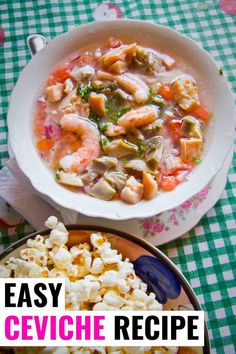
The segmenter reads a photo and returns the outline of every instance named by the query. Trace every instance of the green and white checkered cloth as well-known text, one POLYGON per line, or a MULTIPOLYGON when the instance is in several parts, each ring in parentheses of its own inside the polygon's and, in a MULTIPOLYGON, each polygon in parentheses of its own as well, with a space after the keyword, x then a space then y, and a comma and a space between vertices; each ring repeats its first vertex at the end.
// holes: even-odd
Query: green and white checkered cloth
MULTIPOLYGON (((2 167, 8 158, 7 145, 7 130, 6 119, 9 97, 15 83, 21 70, 30 59, 30 54, 27 48, 26 39, 29 34, 42 33, 49 42, 53 37, 85 22, 106 18, 124 17, 137 19, 152 20, 157 23, 170 26, 194 39, 212 55, 223 71, 235 92, 236 86, 236 16, 232 14, 235 10, 236 0, 221 0, 219 5, 217 0, 194 1, 180 0, 138 0, 134 1, 117 0, 108 4, 101 1, 46 0, 28 1, 0 0, 0 45, 0 72, 1 85, 0 90, 0 162, 2 167), (223 13, 222 8, 231 13, 223 13)), ((195 228, 178 240, 161 247, 164 252, 179 266, 193 287, 205 312, 211 339, 212 353, 236 354, 236 246, 236 204, 235 200, 236 188, 236 156, 234 162, 229 171, 228 179, 225 191, 216 205, 199 223, 195 228)), ((32 230, 30 225, 25 221, 13 228, 9 228, 4 222, 0 222, 0 244, 6 246, 18 239, 32 230)))

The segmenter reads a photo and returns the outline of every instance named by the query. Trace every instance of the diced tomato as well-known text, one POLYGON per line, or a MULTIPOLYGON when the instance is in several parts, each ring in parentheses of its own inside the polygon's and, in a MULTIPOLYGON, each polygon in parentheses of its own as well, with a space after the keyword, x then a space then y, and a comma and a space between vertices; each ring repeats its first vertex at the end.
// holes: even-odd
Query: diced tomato
POLYGON ((192 109, 190 113, 194 116, 204 121, 208 121, 210 117, 210 113, 206 107, 201 105, 198 105, 196 106, 192 109))
POLYGON ((170 135, 174 142, 178 142, 180 138, 180 128, 182 123, 181 120, 174 119, 168 122, 167 123, 167 127, 170 135))
POLYGON ((160 183, 161 187, 164 191, 171 191, 175 189, 177 187, 178 183, 177 178, 176 180, 175 176, 162 176, 160 183))
POLYGON ((170 87, 166 85, 162 85, 159 89, 158 93, 165 99, 168 100, 172 100, 173 98, 173 94, 170 87))
POLYGON ((110 37, 108 41, 108 43, 109 47, 114 48, 120 47, 122 45, 122 41, 119 39, 114 37, 110 37))
POLYGON ((65 81, 66 79, 70 77, 69 68, 69 64, 64 64, 66 65, 56 67, 53 71, 49 78, 48 83, 48 85, 53 85, 57 83, 61 83, 65 81))
POLYGON ((38 150, 42 152, 49 152, 54 144, 54 141, 51 139, 42 139, 38 141, 36 145, 38 150))

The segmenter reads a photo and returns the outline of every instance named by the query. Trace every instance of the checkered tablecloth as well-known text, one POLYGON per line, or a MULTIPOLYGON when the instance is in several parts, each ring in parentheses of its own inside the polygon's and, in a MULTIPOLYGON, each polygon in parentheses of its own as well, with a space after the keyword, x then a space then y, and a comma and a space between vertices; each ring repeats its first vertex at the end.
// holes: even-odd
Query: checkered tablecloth
MULTIPOLYGON (((189 0, 118 0, 111 3, 102 3, 102 1, 62 0, 35 0, 30 1, 18 0, 0 0, 0 7, 0 114, 0 161, 2 167, 8 158, 7 145, 7 131, 6 118, 9 96, 21 70, 30 59, 30 55, 26 45, 26 39, 29 34, 40 33, 46 36, 47 41, 72 28, 86 22, 107 18, 112 19, 123 17, 138 19, 151 20, 157 23, 170 26, 192 38, 209 52, 214 58, 231 84, 235 92, 236 84, 236 0, 205 0, 201 1, 189 0)), ((236 353, 236 262, 235 254, 236 248, 236 203, 235 199, 236 189, 236 156, 233 165, 230 169, 226 188, 217 204, 208 213, 193 230, 176 241, 160 247, 181 269, 193 287, 205 312, 210 334, 212 353, 222 353, 231 354, 236 353)), ((32 227, 8 206, 2 203, 0 207, 0 245, 7 246, 30 231, 32 227)))

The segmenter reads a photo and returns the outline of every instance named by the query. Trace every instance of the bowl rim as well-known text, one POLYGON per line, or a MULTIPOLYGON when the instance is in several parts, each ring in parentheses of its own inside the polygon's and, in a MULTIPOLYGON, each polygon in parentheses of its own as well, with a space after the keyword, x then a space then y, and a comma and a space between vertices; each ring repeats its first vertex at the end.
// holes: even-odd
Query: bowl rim
MULTIPOLYGON (((101 226, 81 224, 69 224, 65 226, 68 231, 91 231, 98 232, 107 233, 123 238, 136 244, 140 246, 162 261, 165 265, 171 269, 176 277, 180 280, 181 286, 184 290, 195 310, 202 310, 196 295, 193 289, 188 281, 183 274, 174 263, 174 262, 167 257, 163 252, 145 240, 133 234, 121 231, 111 228, 101 226)), ((25 236, 19 240, 15 242, 0 253, 0 262, 12 252, 17 250, 17 249, 25 244, 28 239, 34 238, 38 235, 46 236, 50 234, 51 229, 42 229, 42 230, 35 232, 25 236)), ((205 330, 204 337, 204 341, 203 354, 210 354, 210 343, 208 329, 205 320, 204 322, 205 330)))
MULTIPOLYGON (((195 183, 193 189, 193 184, 189 185, 185 193, 186 187, 180 185, 174 192, 165 192, 165 203, 158 202, 158 196, 150 201, 143 201, 135 205, 129 205, 128 211, 122 202, 117 208, 110 208, 106 205, 112 205, 113 201, 105 201, 99 200, 100 204, 96 204, 96 208, 93 208, 93 200, 91 196, 87 196, 92 200, 86 200, 85 204, 77 195, 76 201, 71 199, 69 193, 67 198, 58 194, 58 191, 49 188, 40 180, 32 176, 32 173, 18 151, 17 143, 13 138, 16 130, 13 126, 14 120, 14 108, 17 94, 20 89, 21 81, 31 68, 34 58, 32 59, 21 72, 12 93, 10 101, 10 105, 7 119, 9 131, 9 139, 12 147, 15 152, 15 157, 18 165, 23 173, 29 180, 34 189, 40 193, 47 201, 51 201, 64 208, 78 212, 90 217, 95 217, 108 218, 111 220, 126 220, 134 218, 143 218, 150 217, 177 207, 190 198, 202 190, 210 181, 220 169, 224 161, 223 157, 212 165, 204 167, 202 175, 198 173, 198 177, 203 176, 199 183, 195 183)), ((218 70, 218 66, 213 57, 196 42, 194 40, 170 27, 154 23, 150 21, 131 19, 117 19, 114 23, 125 24, 132 23, 138 25, 144 24, 148 26, 152 26, 168 32, 178 38, 183 40, 187 45, 196 50, 201 54, 218 70)), ((52 39, 47 46, 37 53, 35 57, 39 58, 44 56, 44 51, 54 46, 58 46, 59 41, 69 35, 69 33, 75 33, 80 30, 85 30, 96 29, 96 26, 104 24, 113 24, 114 20, 101 20, 87 23, 76 27, 52 39)), ((227 93, 228 105, 233 114, 232 119, 232 126, 235 126, 235 117, 232 92, 227 81, 222 77, 222 83, 227 93)), ((231 144, 231 136, 229 136, 225 145, 224 158, 230 150, 231 144)), ((232 142, 233 140, 233 132, 232 135, 232 142)), ((191 180, 194 180, 192 175, 191 180)))

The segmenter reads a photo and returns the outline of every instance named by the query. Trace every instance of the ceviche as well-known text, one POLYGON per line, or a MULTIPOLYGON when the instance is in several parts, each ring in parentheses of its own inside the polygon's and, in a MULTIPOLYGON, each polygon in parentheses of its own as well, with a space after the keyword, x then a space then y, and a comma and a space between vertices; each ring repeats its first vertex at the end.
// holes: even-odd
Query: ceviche
POLYGON ((173 58, 156 50, 133 43, 125 44, 119 39, 110 38, 105 44, 88 51, 82 51, 74 55, 55 67, 48 80, 44 90, 37 102, 37 112, 34 121, 34 134, 36 147, 41 157, 53 172, 57 182, 75 191, 86 193, 93 197, 104 200, 120 199, 133 205, 143 199, 150 200, 163 191, 171 191, 187 178, 195 166, 201 162, 205 127, 210 118, 210 112, 200 101, 195 78, 181 70, 173 58))
MULTIPOLYGON (((163 305, 156 300, 156 295, 148 290, 147 284, 142 281, 136 274, 133 263, 127 258, 123 259, 122 254, 112 247, 106 235, 99 232, 89 234, 84 231, 78 231, 76 237, 87 235, 87 242, 78 243, 74 242, 70 243, 69 233, 63 224, 56 217, 50 216, 45 224, 51 231, 48 237, 38 235, 33 239, 29 239, 25 248, 21 249, 18 257, 10 257, 4 264, 0 265, 0 278, 65 278, 65 307, 67 311, 92 310, 146 310, 151 311, 163 309, 163 305)), ((19 347, 14 349, 15 354, 26 353, 44 354, 48 353, 57 354, 136 354, 196 354, 196 350, 189 348, 165 347, 96 347, 92 348, 84 347, 19 347)))

